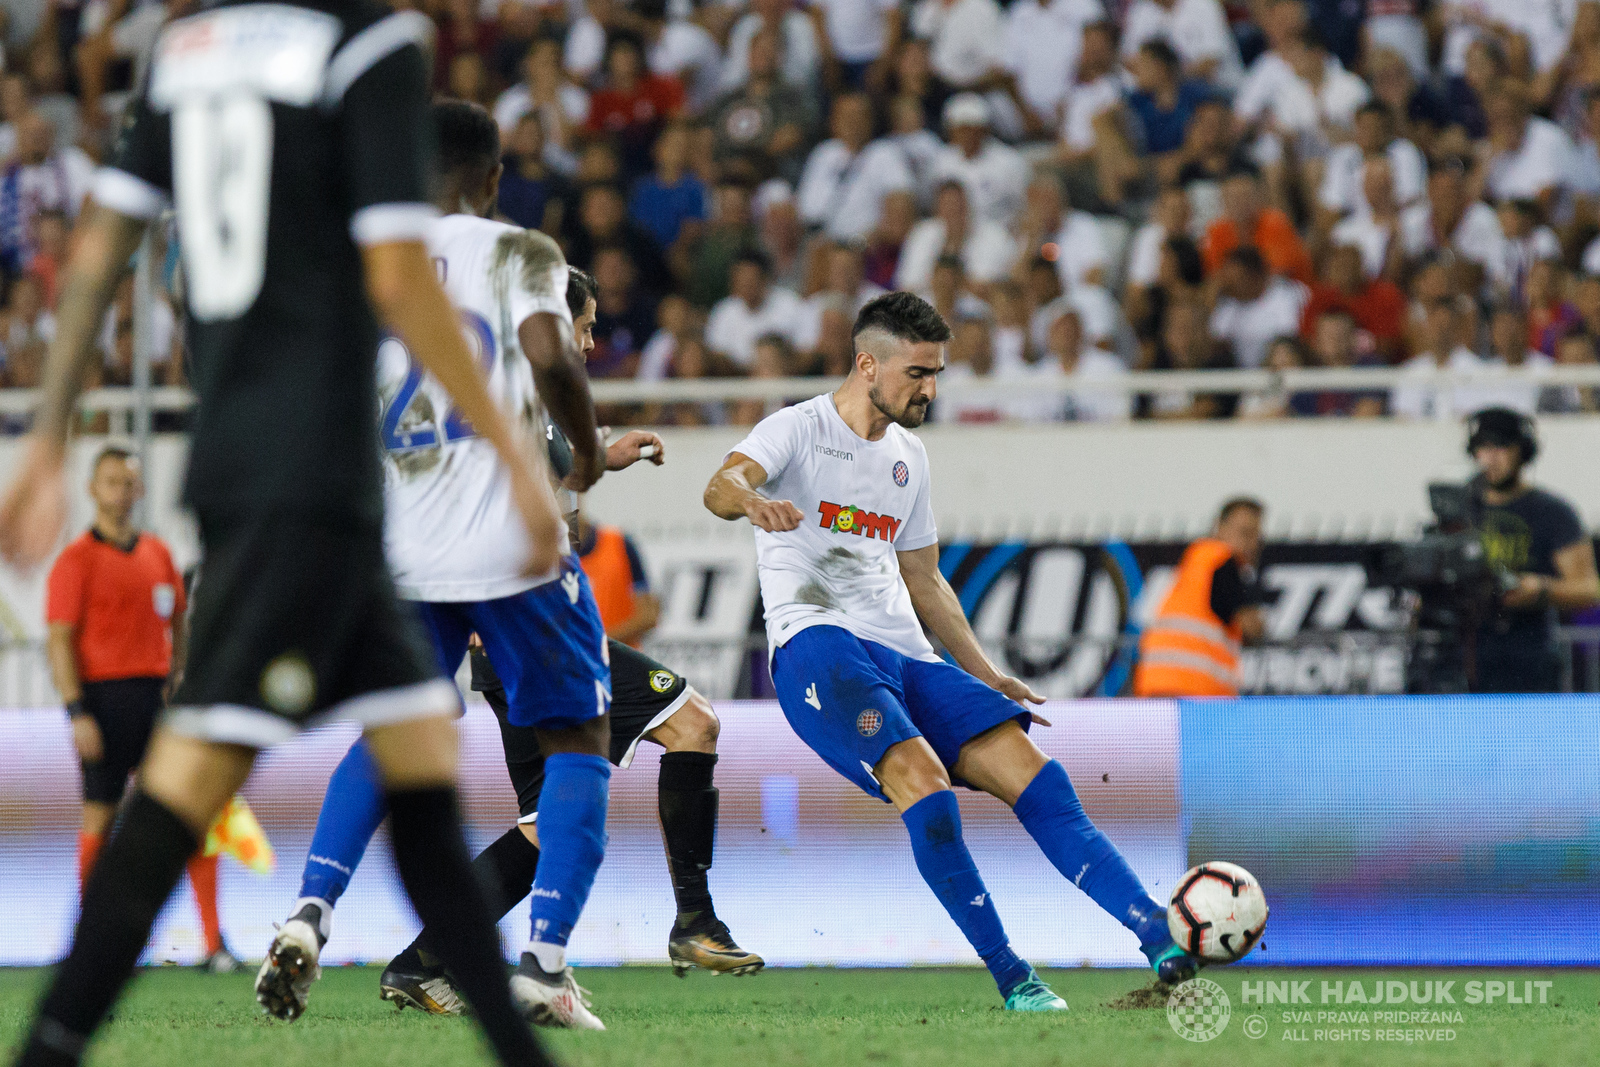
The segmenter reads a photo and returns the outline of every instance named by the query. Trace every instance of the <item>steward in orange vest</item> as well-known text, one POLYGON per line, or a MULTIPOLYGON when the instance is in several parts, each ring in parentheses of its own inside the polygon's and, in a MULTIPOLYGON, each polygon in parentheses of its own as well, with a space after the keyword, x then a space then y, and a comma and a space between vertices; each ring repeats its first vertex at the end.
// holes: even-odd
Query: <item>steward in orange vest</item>
POLYGON ((1262 508, 1256 501, 1240 498, 1223 505, 1214 536, 1200 539, 1188 546, 1178 566, 1174 585, 1141 636, 1132 692, 1141 697, 1238 696, 1240 684, 1240 646, 1247 640, 1259 640, 1264 628, 1263 613, 1245 579, 1246 569, 1253 569, 1260 552, 1262 508))
POLYGON ((620 528, 594 525, 581 513, 575 520, 578 528, 576 546, 581 565, 590 582, 607 636, 636 648, 642 637, 654 628, 659 618, 659 601, 649 590, 648 579, 639 553, 631 539, 620 528))

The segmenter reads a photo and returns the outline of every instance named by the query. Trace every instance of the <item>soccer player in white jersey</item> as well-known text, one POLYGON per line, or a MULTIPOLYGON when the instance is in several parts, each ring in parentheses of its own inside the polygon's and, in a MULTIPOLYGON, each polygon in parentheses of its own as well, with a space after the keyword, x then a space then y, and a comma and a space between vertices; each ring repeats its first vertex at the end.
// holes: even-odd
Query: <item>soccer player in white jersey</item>
POLYGON ((704 492, 706 507, 723 519, 749 518, 754 525, 774 684, 786 716, 798 735, 833 768, 871 795, 894 804, 907 826, 918 870, 993 974, 1008 1010, 1049 1011, 1067 1006, 1010 947, 995 905, 963 840, 953 781, 987 792, 1006 802, 1060 872, 1134 933, 1159 977, 1170 984, 1188 979, 1199 966, 1168 935, 1166 908, 1148 894, 1116 848, 1089 820, 1061 764, 1048 758, 1026 735, 1031 721, 1047 724, 1024 707, 1044 701, 1023 682, 1002 673, 982 651, 954 593, 940 572, 926 452, 910 429, 921 425, 933 400, 951 330, 931 304, 901 291, 876 298, 862 309, 853 327, 854 364, 841 389, 769 415, 729 455, 704 492), (960 666, 941 661, 922 632, 925 623, 960 666))
MULTIPOLYGON (((510 986, 519 1006, 535 1024, 602 1030, 565 963, 565 947, 603 858, 609 775, 610 685, 606 638, 589 585, 562 532, 563 554, 556 569, 530 578, 520 571, 528 551, 496 453, 452 407, 447 396, 397 339, 384 340, 378 351, 379 425, 385 457, 385 548, 400 596, 414 603, 446 677, 453 677, 476 631, 505 687, 510 724, 534 729, 545 760, 538 824, 543 854, 532 889, 532 933, 510 986)), ((495 203, 500 171, 498 132, 491 116, 478 106, 448 100, 433 106, 440 151, 436 205, 448 213, 430 231, 428 248, 499 404, 532 430, 543 425, 540 398, 573 444, 572 489, 584 490, 596 480, 606 463, 565 296, 568 274, 562 253, 549 237, 482 218, 495 203)), ((357 742, 333 774, 308 858, 302 889, 257 978, 257 998, 272 1015, 293 1020, 303 1011, 336 901, 386 811, 375 765, 364 742, 357 742)))

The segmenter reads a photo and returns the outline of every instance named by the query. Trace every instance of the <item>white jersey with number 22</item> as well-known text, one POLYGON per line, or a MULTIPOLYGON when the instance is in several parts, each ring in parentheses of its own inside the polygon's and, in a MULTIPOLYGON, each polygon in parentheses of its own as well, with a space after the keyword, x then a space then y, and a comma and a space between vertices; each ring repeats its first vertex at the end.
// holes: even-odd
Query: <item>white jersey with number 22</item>
MULTIPOLYGON (((453 407, 443 387, 423 369, 398 338, 383 340, 377 356, 381 441, 385 457, 385 536, 388 559, 401 597, 414 601, 475 602, 510 596, 556 578, 557 572, 529 578, 519 574, 529 555, 528 540, 511 496, 508 478, 496 452, 453 407)), ((543 423, 531 367, 519 344, 517 328, 532 315, 543 312, 558 316, 571 328, 571 315, 566 303, 567 266, 559 249, 546 235, 461 213, 436 220, 427 242, 445 289, 457 309, 469 346, 487 375, 489 391, 507 415, 533 433, 543 423)))

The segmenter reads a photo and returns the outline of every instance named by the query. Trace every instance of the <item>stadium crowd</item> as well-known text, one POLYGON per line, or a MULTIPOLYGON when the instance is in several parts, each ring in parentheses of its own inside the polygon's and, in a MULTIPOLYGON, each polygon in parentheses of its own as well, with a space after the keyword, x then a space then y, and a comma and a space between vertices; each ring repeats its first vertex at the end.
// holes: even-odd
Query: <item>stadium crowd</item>
MULTIPOLYGON (((1425 383, 1369 393, 1120 392, 1103 384, 1131 370, 1390 365, 1419 369, 1596 363, 1600 336, 1600 1, 1586 0, 1110 0, 814 0, 807 8, 784 0, 556 0, 425 0, 421 12, 436 23, 435 88, 492 110, 506 149, 498 209, 513 222, 550 233, 599 286, 593 377, 647 379, 841 374, 850 364, 849 322, 871 296, 906 288, 930 299, 954 327, 946 379, 1028 379, 1038 390, 948 398, 934 414, 945 421, 1254 418, 1380 415, 1448 418, 1495 403, 1538 412, 1600 411, 1600 390, 1492 383, 1443 390, 1425 383)), ((55 0, 30 34, 13 24, 0 102, 0 263, 8 285, 0 321, 6 386, 35 385, 62 259, 94 159, 103 158, 142 60, 164 18, 194 9, 193 0, 55 0)), ((615 421, 753 424, 766 403, 660 403, 612 413, 615 421)), ((125 287, 103 335, 105 384, 126 382, 131 364, 131 287, 125 287)), ((174 318, 165 302, 155 317, 158 382, 183 383, 174 318)))

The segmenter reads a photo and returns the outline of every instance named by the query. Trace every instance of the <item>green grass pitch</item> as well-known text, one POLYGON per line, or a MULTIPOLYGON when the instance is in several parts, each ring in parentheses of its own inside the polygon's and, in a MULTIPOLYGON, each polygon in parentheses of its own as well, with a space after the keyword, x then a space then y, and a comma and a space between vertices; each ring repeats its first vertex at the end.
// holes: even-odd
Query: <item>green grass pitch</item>
MULTIPOLYGON (((1600 1056, 1600 971, 1306 970, 1229 968, 1208 971, 1233 1001, 1228 1028, 1208 1043, 1188 1043, 1174 1032, 1163 1009, 1114 1009, 1110 1003, 1147 984, 1145 971, 1053 970, 1043 976, 1070 1002, 1071 1012, 1047 1016, 1003 1013, 987 974, 979 969, 775 969, 749 979, 714 978, 699 972, 679 981, 664 967, 581 970, 608 1033, 550 1033, 548 1042, 563 1064, 703 1067, 968 1064, 989 1067, 1227 1064, 1413 1064, 1532 1065, 1593 1064, 1600 1056), (1316 1011, 1361 1012, 1361 1005, 1241 1005, 1241 982, 1307 980, 1314 1000, 1322 982, 1453 981, 1460 1022, 1397 1025, 1378 1020, 1315 1020, 1316 1011), (1466 981, 1552 981, 1544 1005, 1461 1004, 1466 981), (1455 1040, 1409 1043, 1359 1038, 1361 1030, 1453 1030, 1455 1040), (1254 1040, 1244 1032, 1251 1014, 1263 1018, 1266 1032, 1254 1040), (1285 1020, 1286 1010, 1312 1013, 1308 1020, 1285 1020), (1333 1041, 1333 1030, 1358 1034, 1333 1041)), ((247 973, 217 978, 178 968, 146 969, 90 1052, 92 1067, 283 1067, 415 1067, 426 1064, 489 1064, 469 1021, 400 1013, 377 999, 377 968, 330 968, 316 987, 307 1016, 293 1024, 273 1023, 257 1013, 247 973)), ((43 971, 0 971, 0 1048, 15 1047, 37 994, 43 971)))

